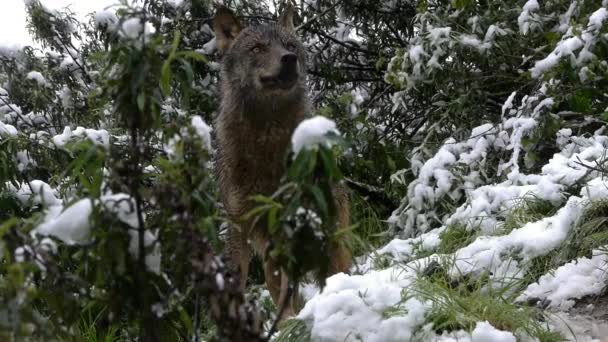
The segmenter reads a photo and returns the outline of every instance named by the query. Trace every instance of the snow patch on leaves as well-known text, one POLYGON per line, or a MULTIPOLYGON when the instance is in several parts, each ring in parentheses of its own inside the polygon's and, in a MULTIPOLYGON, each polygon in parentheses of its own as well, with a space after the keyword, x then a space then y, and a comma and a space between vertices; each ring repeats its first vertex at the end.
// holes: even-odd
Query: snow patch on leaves
POLYGON ((211 138, 211 134, 212 128, 204 122, 202 118, 198 115, 194 115, 191 119, 191 124, 198 136, 202 141, 204 146, 208 151, 212 151, 211 138))
POLYGON ((66 126, 62 134, 55 135, 52 139, 53 144, 58 148, 65 148, 66 144, 72 141, 76 141, 80 139, 87 138, 96 145, 100 146, 104 148, 108 149, 110 145, 110 137, 109 133, 105 130, 86 129, 83 127, 77 127, 73 132, 69 126, 66 126))
POLYGON ((315 116, 315 117, 302 121, 295 130, 291 139, 293 152, 297 155, 302 149, 310 149, 320 145, 327 145, 329 142, 326 135, 329 133, 339 134, 334 121, 321 116, 315 116))

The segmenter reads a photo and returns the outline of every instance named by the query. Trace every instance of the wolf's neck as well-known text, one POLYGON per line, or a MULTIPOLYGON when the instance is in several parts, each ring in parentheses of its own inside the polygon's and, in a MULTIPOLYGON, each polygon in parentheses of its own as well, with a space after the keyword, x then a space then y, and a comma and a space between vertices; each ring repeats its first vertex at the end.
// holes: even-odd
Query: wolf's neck
POLYGON ((222 103, 222 115, 228 115, 241 122, 245 121, 256 126, 260 125, 264 126, 272 124, 282 124, 290 126, 298 123, 304 119, 308 112, 310 107, 309 100, 304 92, 300 93, 296 93, 290 96, 280 96, 253 97, 243 90, 229 96, 224 96, 222 103))

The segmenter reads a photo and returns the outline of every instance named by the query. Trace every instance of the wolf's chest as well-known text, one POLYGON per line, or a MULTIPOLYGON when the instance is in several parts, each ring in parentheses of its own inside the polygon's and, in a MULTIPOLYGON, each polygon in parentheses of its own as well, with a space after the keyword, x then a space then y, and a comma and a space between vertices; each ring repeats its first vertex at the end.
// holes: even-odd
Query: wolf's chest
POLYGON ((253 131, 246 135, 240 134, 234 135, 235 141, 233 146, 236 158, 233 161, 232 169, 235 171, 236 181, 252 192, 260 192, 267 193, 273 191, 278 184, 285 170, 284 164, 288 152, 291 133, 292 129, 275 127, 269 129, 253 131))

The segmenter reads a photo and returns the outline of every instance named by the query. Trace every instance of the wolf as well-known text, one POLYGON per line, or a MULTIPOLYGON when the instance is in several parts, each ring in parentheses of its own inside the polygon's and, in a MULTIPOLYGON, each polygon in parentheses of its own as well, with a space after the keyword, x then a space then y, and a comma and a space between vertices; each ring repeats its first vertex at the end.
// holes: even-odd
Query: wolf
MULTIPOLYGON (((216 169, 221 198, 231 223, 226 242, 226 251, 233 268, 240 270, 240 287, 245 289, 252 252, 262 258, 266 285, 274 302, 279 308, 284 306, 284 317, 293 316, 295 308, 293 299, 288 297, 288 277, 268 254, 266 249, 271 245, 271 238, 264 224, 240 220, 243 216, 256 206, 251 197, 256 194, 271 195, 278 189, 280 180, 286 169, 284 162, 292 133, 299 123, 310 113, 311 107, 306 84, 306 50, 296 35, 293 23, 293 8, 289 4, 276 23, 258 26, 243 27, 231 11, 224 7, 218 9, 213 21, 217 47, 222 57, 220 73, 222 99, 219 113, 215 119, 217 156, 216 169)), ((347 272, 351 263, 351 255, 345 244, 337 243, 332 249, 330 273, 347 272)), ((347 227, 349 223, 348 192, 338 184, 334 190, 339 227, 347 227)))

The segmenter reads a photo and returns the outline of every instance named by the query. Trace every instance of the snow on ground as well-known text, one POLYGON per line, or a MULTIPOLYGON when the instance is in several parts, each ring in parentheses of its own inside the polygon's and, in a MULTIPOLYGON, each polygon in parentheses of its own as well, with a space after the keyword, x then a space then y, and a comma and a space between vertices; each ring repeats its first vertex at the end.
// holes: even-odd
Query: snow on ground
MULTIPOLYGON (((449 215, 439 219, 445 224, 407 239, 394 239, 353 268, 354 275, 337 274, 327 279, 327 286, 322 292, 306 290, 308 301, 297 317, 309 326, 313 341, 407 341, 414 337, 435 341, 516 341, 515 332, 497 330, 487 322, 478 322, 474 330, 444 332, 439 336, 426 321, 424 316, 431 306, 409 291, 431 260, 451 260, 448 273, 454 279, 467 275, 487 275, 490 286, 500 288, 507 283, 523 279, 532 259, 549 254, 564 243, 591 203, 608 198, 608 180, 592 169, 603 163, 608 145, 608 137, 599 135, 583 137, 574 136, 571 131, 558 131, 556 142, 562 149, 536 174, 521 174, 519 167, 524 158, 521 143, 522 137, 537 126, 534 118, 507 118, 501 127, 483 125, 474 129, 469 140, 459 143, 450 139, 427 162, 411 163, 418 171, 418 179, 410 185, 409 199, 410 207, 401 207, 392 218, 397 221, 402 213, 415 212, 415 222, 426 222, 423 216, 433 213, 433 204, 444 196, 458 196, 454 192, 455 177, 450 168, 464 162, 469 166, 485 162, 492 150, 510 151, 510 157, 501 159, 499 171, 504 177, 502 183, 480 184, 481 180, 473 180, 477 169, 472 167, 471 175, 463 178, 465 184, 461 191, 466 201, 449 215), (504 213, 516 207, 523 198, 543 199, 558 208, 554 214, 503 232, 504 213), (441 244, 442 233, 451 225, 458 225, 476 233, 472 242, 448 256, 433 254, 441 244), (376 267, 373 259, 378 256, 388 257, 389 263, 376 267), (583 184, 577 194, 569 193, 575 184, 583 184), (416 257, 422 252, 427 257, 416 257)), ((538 300, 549 305, 547 309, 562 312, 572 307, 576 299, 603 293, 608 280, 608 252, 601 248, 590 258, 581 258, 568 262, 534 281, 520 293, 518 301, 538 300)), ((604 327, 594 320, 571 320, 572 324, 589 324, 575 327, 568 334, 562 324, 553 323, 553 328, 572 340, 601 342, 598 331, 604 327)), ((541 110, 543 101, 528 104, 532 113, 541 110)), ((511 104, 507 104, 505 110, 510 112, 511 104)))
POLYGON ((364 341, 408 341, 412 336, 415 329, 424 323, 424 314, 428 306, 416 299, 410 299, 401 304, 407 313, 401 316, 383 319, 384 312, 402 301, 401 291, 415 280, 417 272, 399 267, 393 267, 380 271, 372 271, 364 275, 352 275, 338 274, 329 278, 323 292, 315 295, 305 306, 297 317, 312 326, 312 339, 323 341, 353 341, 357 338, 364 341))
POLYGON ((536 282, 530 285, 518 299, 522 301, 530 299, 535 299, 544 300, 548 302, 549 307, 567 310, 576 303, 571 299, 579 299, 585 296, 599 294, 605 289, 608 282, 608 254, 606 250, 596 250, 591 258, 580 258, 564 265, 560 267, 552 273, 544 275, 536 282))

